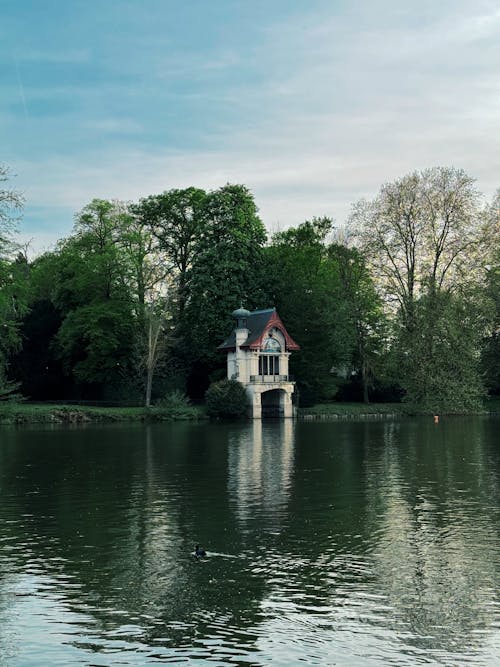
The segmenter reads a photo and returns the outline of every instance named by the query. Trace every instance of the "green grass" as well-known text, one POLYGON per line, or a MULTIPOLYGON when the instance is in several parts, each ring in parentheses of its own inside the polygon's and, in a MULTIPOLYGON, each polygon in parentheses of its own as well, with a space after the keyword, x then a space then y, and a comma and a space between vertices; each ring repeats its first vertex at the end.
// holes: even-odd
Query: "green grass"
POLYGON ((120 422, 149 422, 162 421, 197 420, 206 418, 203 407, 188 405, 144 408, 140 407, 99 407, 56 405, 0 402, 0 424, 45 423, 89 423, 120 422))
MULTIPOLYGON (((342 403, 333 403, 317 404, 310 407, 299 409, 299 417, 311 416, 317 418, 326 417, 337 417, 380 416, 386 415, 396 416, 433 415, 434 411, 406 403, 373 403, 369 404, 357 403, 342 403)), ((477 414, 500 413, 500 398, 485 398, 484 409, 474 413, 477 414)))
POLYGON ((409 414, 403 409, 406 407, 399 403, 376 403, 372 404, 354 403, 342 403, 332 403, 316 404, 310 407, 300 408, 299 413, 300 416, 310 415, 316 417, 321 416, 340 417, 370 415, 398 415, 409 414))
MULTIPOLYGON (((100 407, 57 405, 5 402, 1 401, 0 406, 0 424, 59 423, 94 423, 127 422, 192 421, 206 419, 205 407, 172 402, 170 405, 155 406, 148 409, 143 407, 100 407)), ((309 416, 313 418, 343 418, 369 416, 392 416, 429 415, 433 412, 403 403, 375 403, 371 404, 338 402, 321 404, 299 409, 299 416, 303 418, 309 416)), ((485 408, 481 414, 495 413, 500 415, 500 397, 493 397, 485 400, 485 408)))

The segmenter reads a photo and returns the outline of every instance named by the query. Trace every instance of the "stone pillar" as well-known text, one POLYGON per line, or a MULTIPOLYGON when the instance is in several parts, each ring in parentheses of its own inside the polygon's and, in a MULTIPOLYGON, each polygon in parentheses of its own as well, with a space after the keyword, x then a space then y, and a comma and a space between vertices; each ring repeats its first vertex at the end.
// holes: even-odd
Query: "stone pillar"
POLYGON ((252 419, 261 419, 262 415, 261 398, 261 394, 255 391, 252 398, 252 419))
POLYGON ((284 418, 289 418, 293 417, 293 407, 291 395, 288 391, 285 390, 280 393, 280 407, 284 418))

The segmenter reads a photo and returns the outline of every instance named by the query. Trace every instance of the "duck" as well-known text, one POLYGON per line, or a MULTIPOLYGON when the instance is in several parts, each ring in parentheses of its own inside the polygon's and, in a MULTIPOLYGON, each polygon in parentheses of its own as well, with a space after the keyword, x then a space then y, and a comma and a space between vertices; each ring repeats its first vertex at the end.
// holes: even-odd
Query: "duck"
POLYGON ((198 558, 203 557, 207 555, 205 550, 203 548, 202 549, 198 543, 195 547, 194 555, 198 558))

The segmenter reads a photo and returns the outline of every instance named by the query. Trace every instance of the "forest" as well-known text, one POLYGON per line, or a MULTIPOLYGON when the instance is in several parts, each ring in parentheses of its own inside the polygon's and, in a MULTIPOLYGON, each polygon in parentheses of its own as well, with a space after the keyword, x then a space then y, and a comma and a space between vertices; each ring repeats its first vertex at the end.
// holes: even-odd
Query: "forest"
POLYGON ((500 189, 491 201, 485 201, 471 177, 457 168, 441 167, 411 173, 382 186, 374 199, 355 202, 347 224, 338 228, 329 217, 316 217, 268 236, 252 194, 244 185, 226 184, 211 192, 199 188, 173 189, 132 202, 95 199, 75 214, 73 231, 50 251, 30 259, 29 249, 20 245, 17 238, 24 198, 13 187, 9 168, 2 166, 0 178, 0 399, 81 400, 150 405, 176 391, 201 401, 210 383, 225 377, 225 356, 215 349, 233 327, 231 312, 242 305, 249 310, 274 306, 301 350, 290 357, 301 405, 333 401, 405 401, 434 410, 473 411, 487 395, 500 394, 500 238, 500 189))

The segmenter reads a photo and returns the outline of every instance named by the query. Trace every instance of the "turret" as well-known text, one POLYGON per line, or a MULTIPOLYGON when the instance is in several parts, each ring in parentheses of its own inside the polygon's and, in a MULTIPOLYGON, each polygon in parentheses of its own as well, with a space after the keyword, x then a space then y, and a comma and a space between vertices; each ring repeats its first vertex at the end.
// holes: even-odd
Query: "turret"
POLYGON ((241 307, 232 313, 232 317, 236 320, 235 337, 236 347, 238 347, 244 343, 247 339, 248 335, 247 320, 251 313, 247 310, 241 307))

